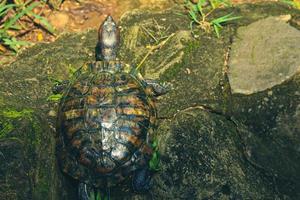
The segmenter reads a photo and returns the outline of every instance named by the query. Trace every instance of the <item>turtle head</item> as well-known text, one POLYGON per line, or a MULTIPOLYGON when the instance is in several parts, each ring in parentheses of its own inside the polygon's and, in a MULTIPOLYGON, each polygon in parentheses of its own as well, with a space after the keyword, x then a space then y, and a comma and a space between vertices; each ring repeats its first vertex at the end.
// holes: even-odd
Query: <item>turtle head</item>
POLYGON ((109 15, 104 21, 101 25, 98 32, 98 42, 96 48, 96 60, 109 61, 114 60, 116 59, 117 49, 119 42, 119 30, 116 23, 113 19, 112 16, 109 15))

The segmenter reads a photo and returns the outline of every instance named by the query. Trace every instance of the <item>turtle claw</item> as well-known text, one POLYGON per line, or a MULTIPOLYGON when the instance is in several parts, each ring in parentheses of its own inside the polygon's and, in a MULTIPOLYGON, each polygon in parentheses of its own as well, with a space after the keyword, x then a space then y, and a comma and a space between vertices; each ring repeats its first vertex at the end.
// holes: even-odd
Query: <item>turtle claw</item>
POLYGON ((172 86, 172 84, 170 83, 158 83, 157 81, 149 79, 145 80, 146 84, 152 88, 155 96, 160 96, 165 94, 171 90, 172 86))
POLYGON ((65 80, 56 84, 55 85, 52 89, 52 92, 55 94, 61 94, 69 84, 71 82, 67 80, 65 80))

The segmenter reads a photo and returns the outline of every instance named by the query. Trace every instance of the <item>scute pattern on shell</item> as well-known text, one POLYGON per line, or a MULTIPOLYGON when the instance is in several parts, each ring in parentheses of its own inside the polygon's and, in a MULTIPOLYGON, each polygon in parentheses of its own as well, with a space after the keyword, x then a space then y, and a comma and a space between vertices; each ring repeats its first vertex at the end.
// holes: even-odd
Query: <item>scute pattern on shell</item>
POLYGON ((70 86, 65 94, 60 106, 58 120, 59 138, 58 155, 63 171, 72 177, 79 180, 93 185, 97 187, 101 187, 107 185, 114 185, 121 181, 129 174, 136 169, 145 165, 149 159, 152 153, 149 143, 149 134, 155 122, 156 114, 155 106, 152 97, 147 92, 146 84, 142 80, 123 70, 121 63, 113 61, 109 62, 102 62, 98 61, 93 64, 93 70, 89 72, 81 74, 70 86))

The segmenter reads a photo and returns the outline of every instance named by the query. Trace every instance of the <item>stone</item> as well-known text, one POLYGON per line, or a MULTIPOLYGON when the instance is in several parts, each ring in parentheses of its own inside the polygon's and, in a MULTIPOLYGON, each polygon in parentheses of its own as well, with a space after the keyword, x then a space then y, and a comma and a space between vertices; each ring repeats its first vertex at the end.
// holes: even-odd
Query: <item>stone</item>
POLYGON ((290 19, 290 15, 282 17, 278 17, 274 16, 259 20, 247 26, 238 28, 232 47, 230 54, 229 67, 229 79, 232 92, 235 93, 250 94, 261 91, 279 84, 290 78, 295 74, 300 71, 300 31, 287 23, 287 19, 290 19))

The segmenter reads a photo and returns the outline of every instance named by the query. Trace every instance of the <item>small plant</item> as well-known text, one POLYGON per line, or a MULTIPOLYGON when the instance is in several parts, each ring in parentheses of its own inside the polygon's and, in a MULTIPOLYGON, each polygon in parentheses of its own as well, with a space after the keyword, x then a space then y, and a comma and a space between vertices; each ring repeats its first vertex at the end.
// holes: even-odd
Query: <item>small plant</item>
POLYGON ((0 124, 0 139, 3 138, 7 137, 7 136, 14 128, 12 121, 13 120, 22 118, 26 118, 32 120, 32 116, 34 112, 32 109, 24 109, 20 111, 13 109, 5 109, 1 111, 0 112, 1 121, 0 124))
POLYGON ((21 0, 7 1, 5 0, 0 3, 0 43, 3 51, 3 46, 16 52, 20 49, 20 47, 29 45, 31 42, 17 40, 18 36, 31 30, 33 26, 39 25, 40 26, 52 34, 54 34, 54 30, 52 26, 48 22, 46 19, 39 14, 37 14, 32 10, 46 4, 38 1, 30 0, 25 1, 21 0))
POLYGON ((153 140, 155 141, 152 144, 153 152, 151 160, 150 158, 149 167, 150 169, 155 171, 159 171, 160 157, 158 149, 158 144, 157 140, 153 140))
POLYGON ((300 9, 300 0, 280 0, 280 1, 289 5, 297 9, 300 9))
POLYGON ((49 96, 48 95, 47 101, 58 102, 60 101, 63 96, 62 94, 53 94, 49 96))
MULTIPOLYGON (((51 82, 53 82, 53 88, 57 87, 57 86, 62 88, 63 89, 74 82, 81 73, 84 73, 84 70, 86 70, 88 66, 86 65, 77 69, 71 65, 68 65, 67 68, 69 73, 68 74, 68 80, 62 80, 57 78, 49 77, 48 77, 51 82)), ((55 92, 55 90, 54 88, 53 94, 47 97, 47 101, 54 102, 58 102, 62 99, 63 95, 62 92, 64 91, 59 91, 59 93, 55 92)))
POLYGON ((218 38, 220 37, 220 30, 222 29, 223 25, 224 24, 230 21, 235 20, 241 18, 238 16, 233 16, 233 13, 230 13, 221 17, 210 20, 208 19, 211 14, 218 8, 226 7, 231 6, 231 4, 230 0, 199 0, 195 3, 193 3, 189 0, 185 0, 185 6, 188 10, 189 15, 192 20, 190 24, 190 27, 192 31, 193 25, 193 24, 197 24, 200 28, 207 32, 210 32, 212 26, 218 38))

